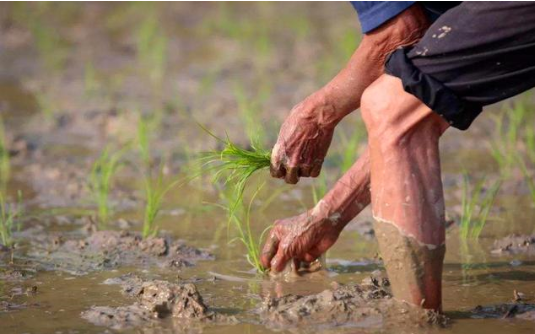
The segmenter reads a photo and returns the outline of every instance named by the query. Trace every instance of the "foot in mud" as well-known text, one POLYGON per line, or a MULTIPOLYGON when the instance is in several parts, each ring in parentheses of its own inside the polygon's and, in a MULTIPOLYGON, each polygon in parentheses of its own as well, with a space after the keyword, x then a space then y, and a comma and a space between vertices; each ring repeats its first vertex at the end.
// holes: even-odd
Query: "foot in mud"
POLYGON ((234 317, 217 313, 209 308, 204 302, 195 285, 190 283, 178 284, 160 280, 154 280, 144 281, 137 276, 127 275, 114 279, 107 280, 105 284, 121 284, 124 293, 137 299, 133 305, 117 307, 96 306, 82 313, 82 317, 96 325, 104 326, 114 329, 120 329, 145 325, 167 318, 182 320, 173 322, 173 327, 178 328, 185 328, 192 324, 187 321, 229 323, 237 322, 234 317))
POLYGON ((492 254, 499 255, 503 254, 508 255, 523 254, 521 255, 535 256, 535 235, 511 235, 504 238, 495 241, 494 246, 491 252, 492 254))
POLYGON ((408 329, 418 326, 426 326, 430 324, 445 325, 445 317, 433 312, 421 309, 406 303, 399 302, 393 299, 389 289, 389 283, 387 279, 380 276, 373 276, 358 285, 338 286, 320 293, 306 296, 288 295, 278 298, 267 298, 259 311, 263 321, 267 326, 279 329, 298 327, 320 326, 322 327, 351 326, 369 328, 386 328, 406 325, 408 329))

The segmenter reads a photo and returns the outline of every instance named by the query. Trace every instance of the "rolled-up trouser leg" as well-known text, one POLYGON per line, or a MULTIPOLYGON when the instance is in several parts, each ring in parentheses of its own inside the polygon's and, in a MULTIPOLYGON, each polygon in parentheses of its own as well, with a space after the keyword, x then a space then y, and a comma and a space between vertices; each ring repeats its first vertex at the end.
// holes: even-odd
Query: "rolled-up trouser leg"
POLYGON ((376 232, 383 260, 396 298, 431 309, 441 310, 441 287, 442 267, 445 250, 444 202, 441 180, 438 140, 448 126, 446 122, 417 99, 404 91, 400 79, 387 75, 383 75, 367 89, 363 97, 362 112, 368 130, 371 165, 371 196, 376 232))
POLYGON ((405 48, 396 50, 387 60, 385 72, 402 80, 404 90, 413 95, 449 122, 451 126, 462 130, 467 129, 481 112, 483 107, 519 94, 535 86, 535 2, 506 1, 486 2, 466 1, 449 10, 433 23, 419 42, 405 48))

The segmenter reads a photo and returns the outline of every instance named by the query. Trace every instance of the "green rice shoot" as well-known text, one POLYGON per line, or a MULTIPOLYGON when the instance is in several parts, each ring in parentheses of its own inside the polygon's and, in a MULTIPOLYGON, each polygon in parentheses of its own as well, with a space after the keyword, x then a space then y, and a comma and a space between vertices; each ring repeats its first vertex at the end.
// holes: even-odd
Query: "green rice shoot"
POLYGON ((163 168, 160 168, 156 182, 152 182, 147 176, 145 179, 145 205, 142 235, 145 238, 156 236, 159 230, 155 223, 158 214, 161 209, 163 199, 168 192, 173 188, 178 185, 181 180, 176 180, 164 186, 163 168))
POLYGON ((111 209, 109 202, 109 197, 112 179, 115 174, 120 167, 120 160, 123 154, 122 150, 111 154, 109 147, 106 147, 98 158, 93 164, 89 178, 89 188, 92 194, 93 199, 97 206, 97 219, 98 217, 99 228, 103 228, 108 222, 111 209))
POLYGON ((460 222, 460 238, 465 241, 469 239, 478 239, 482 231, 488 220, 488 216, 496 198, 501 185, 501 180, 496 181, 487 191, 484 187, 486 179, 484 178, 475 183, 475 184, 471 192, 469 176, 465 173, 463 177, 462 215, 460 222))
POLYGON ((3 189, 7 183, 10 177, 11 172, 10 157, 6 142, 4 126, 3 120, 0 116, 0 185, 3 189))
POLYGON ((18 204, 9 208, 7 204, 4 196, 2 192, 0 192, 0 242, 3 246, 7 247, 11 247, 14 243, 13 238, 13 233, 15 230, 20 228, 20 224, 18 223, 18 219, 21 214, 20 206, 21 200, 21 193, 19 190, 18 195, 18 204))
MULTIPOLYGON (((272 226, 268 226, 261 234, 259 238, 256 241, 251 229, 251 210, 254 201, 264 184, 262 184, 254 193, 251 198, 244 214, 238 215, 235 210, 230 212, 232 225, 236 228, 238 235, 235 239, 231 240, 231 242, 238 240, 245 246, 247 252, 246 257, 250 265, 260 273, 264 273, 267 271, 263 267, 260 260, 260 249, 265 233, 270 230, 272 226)), ((223 207, 224 209, 228 210, 227 208, 223 207)))
POLYGON ((531 200, 532 200, 533 204, 535 204, 535 184, 534 177, 531 176, 526 165, 523 160, 519 155, 517 158, 518 159, 518 163, 523 174, 527 185, 529 190, 531 200))
POLYGON ((218 141, 223 144, 223 149, 219 150, 215 150, 205 153, 201 159, 203 172, 214 172, 214 180, 224 179, 224 184, 235 186, 235 204, 237 205, 242 198, 246 184, 250 177, 258 171, 270 168, 271 152, 260 148, 253 144, 250 149, 244 149, 234 144, 227 135, 225 139, 220 138, 201 125, 199 126, 218 141))

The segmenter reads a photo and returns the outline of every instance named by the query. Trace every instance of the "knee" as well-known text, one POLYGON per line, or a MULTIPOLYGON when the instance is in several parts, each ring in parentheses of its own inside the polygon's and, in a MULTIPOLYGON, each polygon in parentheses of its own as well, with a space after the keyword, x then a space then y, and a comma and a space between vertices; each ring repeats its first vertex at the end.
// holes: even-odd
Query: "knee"
POLYGON ((437 140, 449 125, 441 117, 420 101, 414 96, 404 91, 401 81, 397 78, 387 75, 383 75, 367 88, 363 94, 361 101, 361 108, 362 116, 366 126, 370 140, 377 142, 383 147, 397 147, 401 144, 406 142, 413 137, 423 137, 430 141, 437 140))
POLYGON ((381 77, 377 80, 364 91, 361 101, 361 111, 362 117, 367 129, 370 139, 375 138, 383 138, 387 133, 389 138, 401 136, 399 124, 399 120, 395 115, 395 110, 400 107, 398 99, 381 77))

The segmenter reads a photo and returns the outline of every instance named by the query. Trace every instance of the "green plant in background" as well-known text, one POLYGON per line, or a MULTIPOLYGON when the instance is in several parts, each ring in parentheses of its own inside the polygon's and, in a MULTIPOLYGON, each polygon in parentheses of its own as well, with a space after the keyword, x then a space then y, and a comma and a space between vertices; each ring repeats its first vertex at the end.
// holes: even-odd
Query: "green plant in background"
MULTIPOLYGON (((535 165, 535 127, 531 126, 527 126, 525 130, 525 140, 527 153, 529 160, 530 158, 531 163, 535 165)), ((534 116, 533 122, 535 122, 535 118, 534 116)))
POLYGON ((491 141, 491 155, 497 163, 503 176, 509 176, 510 172, 516 161, 516 156, 523 145, 525 148, 526 154, 531 160, 535 160, 535 138, 533 124, 535 121, 535 113, 528 99, 529 94, 524 96, 516 100, 511 108, 507 108, 498 115, 494 116, 495 129, 496 133, 495 139, 491 141))
POLYGON ((349 136, 344 132, 340 132, 341 139, 343 150, 341 155, 340 170, 343 175, 347 170, 349 170, 358 158, 358 149, 360 144, 365 140, 366 136, 366 130, 364 126, 363 122, 360 121, 355 123, 355 126, 351 127, 351 132, 349 136))
POLYGON ((79 8, 79 6, 69 6, 53 4, 46 2, 40 2, 36 3, 20 3, 12 6, 12 14, 15 21, 22 26, 29 30, 33 38, 35 47, 45 69, 49 71, 57 71, 63 68, 69 52, 66 40, 61 37, 50 18, 54 17, 60 21, 66 20, 72 17, 79 8))
MULTIPOLYGON (((238 236, 230 241, 239 240, 245 247, 247 252, 246 257, 250 265, 260 273, 264 273, 265 271, 260 261, 260 249, 265 233, 270 230, 272 226, 267 227, 256 240, 251 229, 251 210, 254 201, 263 186, 262 184, 254 193, 251 198, 246 210, 244 214, 239 214, 234 210, 229 211, 233 225, 238 232, 238 236)), ((222 207, 227 210, 229 208, 222 207)))
POLYGON ((90 172, 89 181, 89 188, 92 194, 94 200, 97 205, 97 215, 99 224, 99 228, 103 228, 107 224, 111 210, 109 202, 109 198, 112 180, 113 177, 120 167, 120 160, 124 152, 124 149, 117 152, 111 153, 110 147, 106 147, 96 161, 94 162, 90 172))
POLYGON ((141 158, 146 168, 150 171, 151 164, 150 141, 151 125, 148 117, 144 116, 140 113, 139 114, 137 130, 137 142, 141 158))
POLYGON ((460 222, 460 235, 462 240, 474 239, 478 239, 487 221, 488 216, 493 205, 501 184, 501 180, 496 181, 488 190, 484 189, 486 179, 484 178, 476 182, 472 190, 470 192, 470 179, 466 172, 463 176, 462 216, 460 222))
POLYGON ((0 116, 0 184, 2 189, 4 188, 8 181, 10 177, 11 171, 10 156, 6 141, 5 134, 4 123, 2 118, 0 116))
POLYGON ((535 177, 532 176, 528 170, 528 169, 525 163, 521 157, 517 155, 517 160, 521 170, 524 176, 530 195, 531 201, 532 199, 533 204, 535 204, 535 177))
POLYGON ((22 196, 20 190, 18 193, 18 204, 14 207, 9 208, 7 204, 3 193, 0 191, 0 240, 2 245, 10 248, 13 244, 13 233, 16 229, 20 229, 20 224, 17 222, 21 215, 21 200, 22 196))
POLYGON ((326 178, 325 173, 321 173, 316 179, 312 185, 312 195, 314 203, 316 204, 324 197, 328 190, 327 182, 326 178))
POLYGON ((41 90, 39 90, 34 94, 36 98, 39 108, 47 121, 52 121, 57 110, 55 105, 53 104, 52 99, 42 88, 41 90))
POLYGON ((84 95, 87 99, 88 98, 95 96, 98 91, 99 83, 97 77, 97 73, 93 63, 88 61, 85 65, 84 68, 84 95))
POLYGON ((234 93, 238 106, 240 116, 244 124, 246 133, 248 138, 256 147, 264 144, 267 137, 263 127, 259 122, 260 116, 259 111, 261 108, 261 104, 267 100, 270 94, 271 88, 268 84, 264 84, 261 86, 257 95, 253 98, 248 98, 244 86, 239 84, 235 84, 234 89, 234 93))
POLYGON ((155 183, 151 181, 149 177, 145 177, 145 205, 143 225, 142 234, 143 238, 154 236, 158 233, 158 228, 155 223, 158 214, 161 208, 164 197, 171 189, 179 184, 180 180, 176 180, 168 184, 164 184, 163 168, 161 167, 159 171, 158 176, 155 183))
POLYGON ((167 57, 168 39, 162 26, 159 20, 157 11, 151 3, 151 7, 146 9, 150 12, 141 23, 140 27, 137 32, 137 52, 139 61, 146 70, 152 82, 160 88, 165 72, 167 57))

